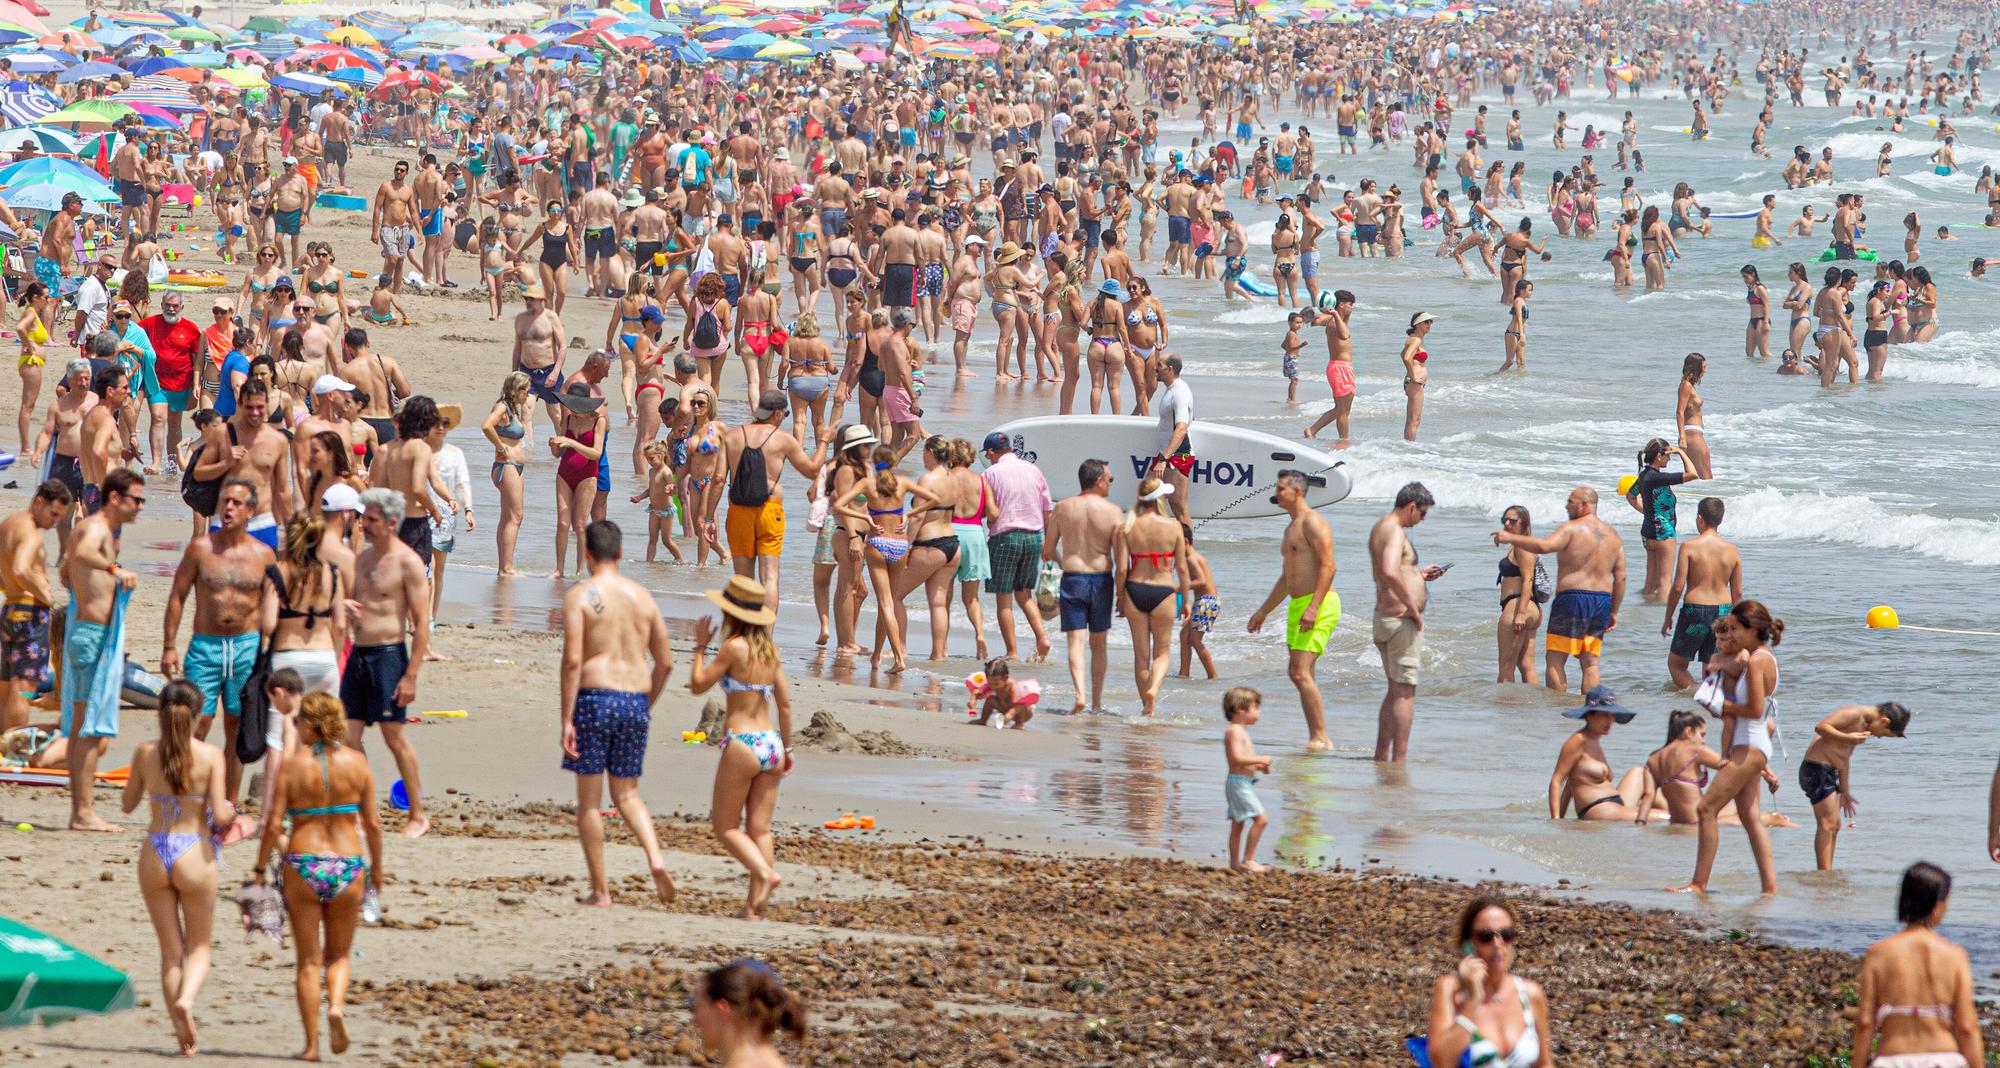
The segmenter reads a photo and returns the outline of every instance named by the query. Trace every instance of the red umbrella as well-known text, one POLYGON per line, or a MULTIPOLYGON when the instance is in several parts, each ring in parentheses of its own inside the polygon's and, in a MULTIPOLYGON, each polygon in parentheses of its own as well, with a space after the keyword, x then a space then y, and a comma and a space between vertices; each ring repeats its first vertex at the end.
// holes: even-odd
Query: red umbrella
POLYGON ((590 48, 606 48, 614 50, 623 50, 619 41, 604 30, 594 28, 581 31, 563 39, 563 43, 590 48))
POLYGON ((390 72, 370 94, 375 99, 385 99, 396 92, 412 90, 419 87, 439 92, 449 89, 452 83, 427 70, 399 70, 390 72))
POLYGON ((495 48, 503 48, 509 46, 514 46, 524 48, 531 48, 541 43, 539 39, 524 33, 513 33, 498 39, 495 43, 495 48))

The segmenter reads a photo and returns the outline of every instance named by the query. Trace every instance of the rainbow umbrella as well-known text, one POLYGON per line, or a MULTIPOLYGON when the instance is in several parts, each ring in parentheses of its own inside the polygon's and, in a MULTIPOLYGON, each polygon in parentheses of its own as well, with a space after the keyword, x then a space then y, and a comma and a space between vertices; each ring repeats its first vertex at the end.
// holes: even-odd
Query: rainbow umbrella
POLYGON ((952 41, 944 41, 932 45, 923 50, 924 54, 935 59, 959 61, 972 61, 978 56, 968 44, 952 41))

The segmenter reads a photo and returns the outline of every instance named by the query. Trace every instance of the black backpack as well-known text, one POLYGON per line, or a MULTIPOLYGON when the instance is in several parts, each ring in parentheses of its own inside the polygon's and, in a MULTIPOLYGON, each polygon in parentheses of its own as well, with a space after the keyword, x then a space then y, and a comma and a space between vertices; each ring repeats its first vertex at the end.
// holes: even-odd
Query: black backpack
POLYGON ((692 332, 691 347, 707 350, 715 349, 721 345, 719 321, 712 307, 705 307, 700 312, 692 332))
MULTIPOLYGON (((239 726, 234 743, 234 754, 240 763, 246 765, 259 761, 265 757, 271 712, 266 686, 270 675, 271 643, 269 639, 260 641, 260 648, 252 671, 241 683, 240 698, 239 726)), ((279 596, 282 600, 285 594, 282 576, 274 564, 266 567, 265 580, 277 586, 279 596)))
MULTIPOLYGON (((217 510, 221 486, 227 475, 227 471, 209 480, 197 480, 193 474, 201 459, 205 443, 193 448, 182 476, 180 495, 183 501, 198 515, 213 516, 217 510)), ((232 448, 237 444, 236 434, 233 423, 227 423, 226 427, 232 448)))

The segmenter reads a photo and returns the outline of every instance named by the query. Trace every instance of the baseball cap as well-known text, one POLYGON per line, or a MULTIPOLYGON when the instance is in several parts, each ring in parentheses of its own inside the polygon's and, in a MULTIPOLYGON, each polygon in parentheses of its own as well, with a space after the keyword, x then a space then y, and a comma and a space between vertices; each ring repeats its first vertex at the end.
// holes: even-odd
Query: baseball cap
POLYGON ((993 431, 986 436, 982 445, 982 451, 993 452, 993 451, 1006 452, 1011 451, 1011 443, 1009 438, 1005 433, 998 431, 993 431))
POLYGON ((325 512, 350 512, 359 513, 363 511, 360 501, 359 493, 350 485, 343 482, 336 482, 323 493, 321 499, 321 510, 325 512))
POLYGON ((756 410, 756 415, 759 420, 766 418, 772 414, 786 412, 789 408, 789 403, 785 393, 775 389, 767 389, 760 395, 756 410))
POLYGON ((347 392, 354 392, 356 387, 342 378, 332 374, 322 374, 314 381, 311 392, 315 396, 322 396, 336 391, 347 392))
POLYGON ((283 156, 282 164, 287 165, 296 165, 300 162, 297 157, 292 155, 283 156))

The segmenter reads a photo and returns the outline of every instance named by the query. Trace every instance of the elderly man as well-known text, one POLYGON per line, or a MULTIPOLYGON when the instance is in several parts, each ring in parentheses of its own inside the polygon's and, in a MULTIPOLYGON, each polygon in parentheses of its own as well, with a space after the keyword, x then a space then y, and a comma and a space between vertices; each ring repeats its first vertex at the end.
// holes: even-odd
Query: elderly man
POLYGON ((402 834, 413 839, 429 830, 417 755, 405 732, 409 705, 415 700, 418 675, 429 648, 430 602, 425 562, 398 537, 398 528, 405 518, 404 493, 380 485, 361 494, 361 529, 366 545, 356 556, 354 596, 348 607, 355 640, 343 670, 339 693, 347 716, 347 744, 360 750, 367 726, 379 726, 407 790, 411 813, 402 834))

